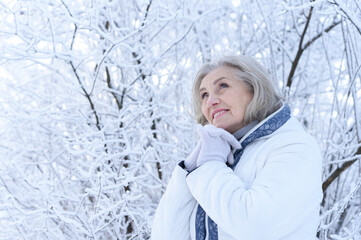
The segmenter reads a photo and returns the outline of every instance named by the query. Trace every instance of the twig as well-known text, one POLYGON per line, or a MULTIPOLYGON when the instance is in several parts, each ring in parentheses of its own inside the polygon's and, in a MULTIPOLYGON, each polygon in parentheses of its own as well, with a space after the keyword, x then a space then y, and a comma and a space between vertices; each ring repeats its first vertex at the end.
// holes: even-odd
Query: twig
POLYGON ((98 115, 95 109, 94 104, 90 96, 84 87, 80 79, 79 75, 78 75, 75 67, 74 66, 72 61, 70 61, 70 64, 74 73, 81 88, 84 93, 84 94, 88 101, 95 117, 96 121, 96 126, 98 130, 102 130, 101 129, 99 121, 98 115))
MULTIPOLYGON (((341 173, 348 169, 353 163, 357 162, 357 159, 343 163, 341 167, 338 168, 324 181, 322 187, 324 193, 330 185, 333 181, 341 175, 341 173)), ((360 155, 361 153, 361 147, 359 147, 354 155, 355 156, 360 155)))
POLYGON ((310 21, 312 15, 313 7, 310 7, 307 19, 307 21, 303 30, 299 44, 298 50, 295 58, 293 62, 292 61, 292 66, 289 74, 286 86, 289 88, 291 87, 292 83, 292 79, 295 73, 295 71, 297 67, 302 54, 304 50, 303 46, 302 48, 303 41, 309 25, 310 21))

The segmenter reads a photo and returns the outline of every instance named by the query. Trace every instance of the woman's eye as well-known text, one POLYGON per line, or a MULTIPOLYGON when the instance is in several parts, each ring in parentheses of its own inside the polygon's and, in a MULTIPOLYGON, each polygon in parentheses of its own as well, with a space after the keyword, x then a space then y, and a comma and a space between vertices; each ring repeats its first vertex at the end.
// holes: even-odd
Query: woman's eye
POLYGON ((201 95, 201 99, 203 99, 208 96, 208 93, 202 93, 201 95))
POLYGON ((220 86, 222 88, 227 88, 228 86, 229 85, 225 83, 221 83, 220 86))

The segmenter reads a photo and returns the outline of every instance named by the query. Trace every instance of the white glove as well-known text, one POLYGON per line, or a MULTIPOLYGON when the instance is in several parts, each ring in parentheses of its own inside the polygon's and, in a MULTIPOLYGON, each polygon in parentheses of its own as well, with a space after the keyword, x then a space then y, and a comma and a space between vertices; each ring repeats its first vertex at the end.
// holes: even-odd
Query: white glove
POLYGON ((186 170, 191 171, 192 171, 197 167, 196 163, 200 152, 201 146, 201 140, 199 140, 195 148, 191 153, 186 159, 184 162, 184 164, 186 168, 186 170))
POLYGON ((202 125, 198 124, 197 127, 197 131, 200 136, 202 142, 201 147, 196 165, 197 167, 208 161, 220 161, 226 163, 228 162, 231 166, 234 162, 233 154, 231 150, 231 146, 237 149, 241 148, 241 145, 235 137, 231 134, 222 128, 218 128, 212 125, 207 125, 203 127, 202 125))

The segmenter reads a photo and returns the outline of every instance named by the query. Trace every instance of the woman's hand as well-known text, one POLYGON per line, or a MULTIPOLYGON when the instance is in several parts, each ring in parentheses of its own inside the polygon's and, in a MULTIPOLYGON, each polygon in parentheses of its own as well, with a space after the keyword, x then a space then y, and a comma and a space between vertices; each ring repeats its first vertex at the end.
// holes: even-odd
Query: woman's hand
POLYGON ((186 159, 184 162, 184 165, 188 171, 193 171, 197 166, 197 160, 200 152, 201 146, 201 140, 199 140, 195 148, 191 153, 186 159))
POLYGON ((207 125, 203 127, 202 125, 198 124, 197 127, 197 131, 201 139, 201 145, 199 155, 196 164, 197 167, 208 161, 221 161, 225 163, 233 164, 234 160, 233 155, 231 150, 231 146, 237 149, 241 148, 241 145, 235 137, 231 134, 222 128, 218 128, 212 125, 207 125))

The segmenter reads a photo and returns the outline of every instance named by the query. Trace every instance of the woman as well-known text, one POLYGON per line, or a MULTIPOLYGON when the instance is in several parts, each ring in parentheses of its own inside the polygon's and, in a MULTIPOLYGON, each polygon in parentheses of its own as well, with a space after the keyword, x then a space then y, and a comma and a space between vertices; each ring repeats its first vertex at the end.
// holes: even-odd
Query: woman
POLYGON ((152 240, 174 239, 185 240, 213 239, 262 240, 284 239, 291 240, 305 240, 316 239, 316 233, 319 221, 319 204, 322 198, 321 180, 322 160, 320 152, 314 139, 307 134, 299 122, 291 116, 289 106, 284 103, 274 87, 266 70, 252 58, 244 56, 228 56, 214 63, 205 64, 198 73, 193 88, 194 107, 198 123, 197 128, 200 140, 194 150, 186 160, 177 165, 156 211, 152 231, 152 240))

